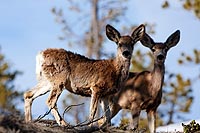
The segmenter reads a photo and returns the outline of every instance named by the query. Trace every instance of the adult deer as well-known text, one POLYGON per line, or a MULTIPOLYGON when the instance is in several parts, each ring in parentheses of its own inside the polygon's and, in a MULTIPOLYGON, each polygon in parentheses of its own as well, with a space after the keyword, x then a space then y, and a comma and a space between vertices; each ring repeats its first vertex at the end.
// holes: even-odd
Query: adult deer
POLYGON ((25 121, 32 121, 31 111, 31 107, 33 100, 42 95, 50 91, 50 94, 47 100, 47 104, 56 120, 58 124, 64 126, 67 124, 62 118, 59 113, 57 109, 57 101, 64 88, 73 93, 78 95, 91 97, 90 112, 89 120, 93 120, 97 109, 98 102, 101 98, 104 104, 104 110, 106 110, 106 122, 110 120, 110 113, 108 107, 108 102, 104 98, 111 94, 118 92, 128 77, 130 62, 133 50, 134 44, 142 38, 145 32, 145 28, 144 25, 141 25, 134 30, 130 36, 121 36, 119 32, 115 28, 110 25, 106 25, 106 34, 109 39, 117 44, 117 54, 116 58, 112 59, 104 60, 97 60, 89 59, 83 56, 67 51, 63 49, 48 49, 41 52, 37 55, 36 60, 36 71, 38 82, 36 86, 30 90, 24 93, 25 107, 25 121))
POLYGON ((179 42, 180 38, 180 31, 178 30, 175 32, 170 36, 168 38, 165 43, 158 43, 154 42, 152 38, 147 34, 145 33, 144 37, 142 38, 141 43, 146 47, 150 48, 152 52, 154 59, 154 67, 152 71, 145 71, 138 73, 129 73, 129 77, 125 85, 126 86, 113 96, 110 97, 109 101, 111 113, 111 118, 112 118, 122 109, 128 109, 131 111, 132 115, 132 119, 131 128, 135 129, 138 127, 139 117, 141 110, 146 110, 148 119, 148 126, 151 133, 155 132, 156 115, 156 111, 161 102, 162 94, 162 86, 164 81, 165 65, 164 65, 168 50, 179 42))

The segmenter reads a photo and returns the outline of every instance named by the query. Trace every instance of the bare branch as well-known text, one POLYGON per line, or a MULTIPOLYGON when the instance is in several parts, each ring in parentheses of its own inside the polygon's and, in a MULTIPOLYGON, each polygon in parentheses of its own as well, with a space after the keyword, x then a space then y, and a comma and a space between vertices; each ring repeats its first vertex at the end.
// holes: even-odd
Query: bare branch
POLYGON ((85 121, 78 124, 74 126, 72 126, 72 128, 77 127, 81 127, 89 125, 105 117, 105 115, 104 115, 100 117, 96 119, 95 119, 92 121, 90 121, 86 123, 85 122, 89 120, 85 120, 85 121))
POLYGON ((86 120, 83 122, 76 124, 78 125, 72 126, 70 127, 72 128, 77 127, 81 127, 89 125, 92 123, 93 123, 105 117, 105 115, 108 110, 108 108, 101 117, 97 118, 92 121, 90 121, 86 123, 85 122, 89 120, 86 120))
POLYGON ((52 108, 50 109, 42 116, 41 115, 35 120, 34 121, 34 122, 38 122, 39 121, 49 114, 51 112, 52 108))
POLYGON ((63 120, 64 118, 64 114, 70 110, 71 110, 72 107, 83 105, 85 103, 80 103, 82 104, 71 105, 65 108, 64 112, 63 113, 63 120))

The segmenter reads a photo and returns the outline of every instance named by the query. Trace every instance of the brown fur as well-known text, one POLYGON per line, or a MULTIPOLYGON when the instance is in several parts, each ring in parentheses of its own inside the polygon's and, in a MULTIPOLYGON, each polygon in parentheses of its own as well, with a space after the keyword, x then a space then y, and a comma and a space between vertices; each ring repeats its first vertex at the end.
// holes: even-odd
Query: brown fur
MULTIPOLYGON (((63 49, 48 49, 41 52, 37 55, 37 60, 36 71, 38 79, 38 83, 33 89, 28 91, 24 93, 25 103, 25 120, 30 122, 31 118, 31 105, 34 99, 41 95, 45 94, 46 92, 50 91, 50 94, 47 103, 58 124, 63 125, 67 125, 65 121, 61 117, 57 109, 56 104, 57 101, 64 88, 75 94, 86 96, 91 96, 90 115, 90 120, 93 120, 97 109, 98 101, 111 94, 118 92, 126 80, 128 76, 129 69, 131 56, 133 51, 133 47, 136 42, 140 40, 144 33, 144 25, 140 26, 134 30, 131 36, 121 36, 119 32, 116 29, 109 25, 107 25, 106 30, 106 34, 109 39, 114 42, 118 45, 117 50, 117 54, 116 58, 107 60, 97 60, 89 59, 81 55, 70 52, 63 49), (28 94, 31 93, 31 95, 28 94)), ((104 111, 109 109, 106 101, 103 100, 103 105, 104 111)), ((106 117, 108 122, 110 116, 109 111, 106 111, 106 117)))
POLYGON ((126 82, 125 87, 118 92, 118 93, 113 96, 110 96, 110 99, 111 117, 113 117, 122 109, 128 109, 131 111, 132 115, 132 121, 131 128, 136 128, 138 127, 138 123, 139 117, 141 110, 146 110, 147 112, 149 125, 149 129, 151 133, 155 132, 155 116, 157 108, 160 105, 162 96, 162 87, 164 79, 165 66, 164 64, 167 53, 168 50, 179 42, 180 37, 180 33, 181 32, 177 31, 170 36, 165 43, 155 43, 146 33, 143 39, 141 41, 144 46, 149 47, 152 51, 154 59, 154 67, 152 71, 145 71, 138 73, 129 73, 129 77, 127 81, 126 82))
MULTIPOLYGON (((65 51, 64 49, 47 49, 42 53, 44 57, 45 62, 42 65, 42 71, 45 76, 49 81, 54 82, 57 78, 61 85, 62 83, 66 89, 67 88, 70 92, 84 96, 91 96, 91 92, 90 87, 93 86, 96 88, 95 92, 101 94, 102 97, 111 93, 114 93, 118 91, 117 89, 122 85, 118 84, 120 83, 120 78, 116 79, 116 77, 120 77, 121 73, 121 69, 115 69, 118 67, 124 67, 122 66, 117 66, 117 65, 113 59, 109 60, 92 60, 78 54, 75 54, 69 51, 65 51), (67 80, 65 79, 70 79, 70 84, 67 84, 67 80), (111 82, 106 82, 109 81, 111 82)), ((123 82, 126 78, 125 76, 125 79, 121 79, 123 82)), ((127 62, 127 65, 129 65, 129 62, 127 62)))

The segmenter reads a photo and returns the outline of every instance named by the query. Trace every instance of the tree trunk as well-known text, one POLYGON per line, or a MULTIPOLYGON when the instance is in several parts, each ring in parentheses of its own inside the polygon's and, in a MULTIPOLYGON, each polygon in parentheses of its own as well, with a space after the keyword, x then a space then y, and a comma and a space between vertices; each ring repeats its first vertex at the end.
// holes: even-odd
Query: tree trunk
POLYGON ((99 0, 92 0, 92 20, 91 27, 92 31, 90 32, 92 32, 93 44, 93 53, 96 57, 96 59, 100 59, 101 55, 100 53, 101 47, 101 43, 99 38, 100 38, 99 28, 99 24, 98 11, 98 4, 99 0))

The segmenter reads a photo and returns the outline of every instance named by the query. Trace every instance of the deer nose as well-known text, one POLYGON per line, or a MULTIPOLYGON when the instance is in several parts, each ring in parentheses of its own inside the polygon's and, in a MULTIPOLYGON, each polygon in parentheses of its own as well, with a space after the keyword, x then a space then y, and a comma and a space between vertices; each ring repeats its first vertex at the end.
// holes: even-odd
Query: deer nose
POLYGON ((125 51, 121 54, 126 58, 131 58, 131 53, 129 51, 125 51))
POLYGON ((159 60, 164 60, 165 56, 164 58, 164 55, 158 55, 157 58, 159 60))

